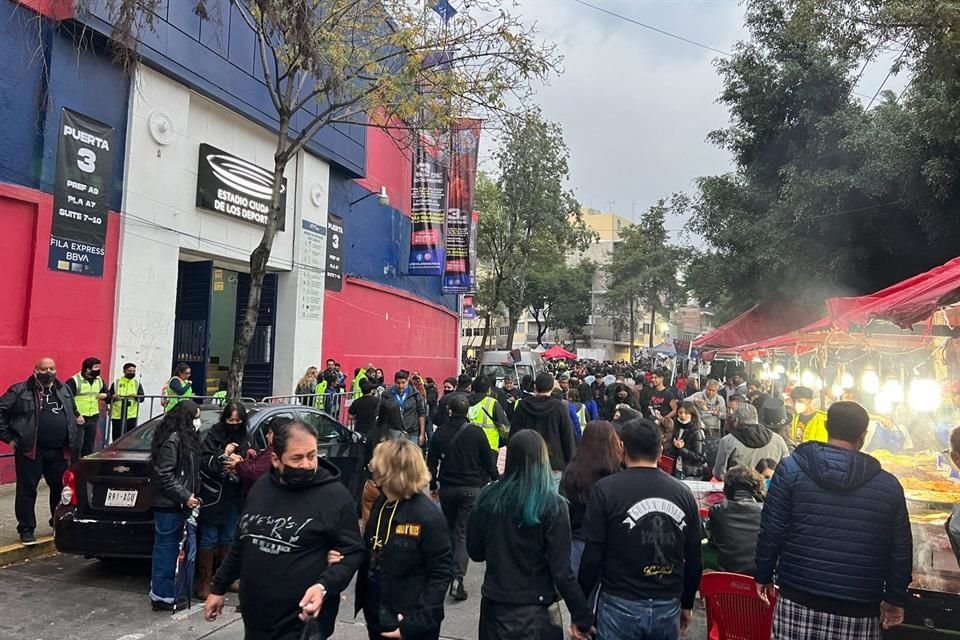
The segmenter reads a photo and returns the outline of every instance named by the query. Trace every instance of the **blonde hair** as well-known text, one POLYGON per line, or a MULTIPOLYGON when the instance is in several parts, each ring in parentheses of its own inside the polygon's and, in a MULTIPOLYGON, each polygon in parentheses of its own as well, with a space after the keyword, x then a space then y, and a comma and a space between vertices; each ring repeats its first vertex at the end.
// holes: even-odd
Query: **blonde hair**
POLYGON ((429 484, 431 477, 420 448, 405 438, 383 441, 376 446, 369 468, 384 492, 407 499, 424 490, 429 484))
POLYGON ((307 381, 310 376, 311 371, 319 372, 317 367, 312 366, 308 367, 303 377, 298 381, 297 386, 300 387, 306 386, 307 381))

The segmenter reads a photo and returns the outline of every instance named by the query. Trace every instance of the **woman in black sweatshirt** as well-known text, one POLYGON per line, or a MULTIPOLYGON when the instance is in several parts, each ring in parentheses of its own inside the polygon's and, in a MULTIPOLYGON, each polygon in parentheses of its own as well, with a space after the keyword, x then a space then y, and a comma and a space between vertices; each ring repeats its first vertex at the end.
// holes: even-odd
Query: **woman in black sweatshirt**
POLYGON ((340 481, 338 467, 317 457, 317 432, 312 426, 292 421, 273 432, 272 470, 256 482, 248 496, 230 552, 214 578, 211 593, 205 604, 205 617, 210 622, 222 614, 226 590, 236 579, 241 579, 240 603, 245 627, 245 640, 298 640, 303 630, 303 620, 318 615, 322 637, 329 637, 333 632, 342 590, 347 588, 364 556, 353 499, 340 481), (328 553, 336 549, 343 557, 335 564, 328 564, 328 553))
POLYGON ((571 527, 566 503, 553 488, 548 452, 544 439, 531 429, 513 435, 508 446, 504 476, 499 482, 486 486, 468 523, 467 547, 471 560, 487 563, 482 592, 478 639, 483 640, 563 640, 564 636, 557 593, 563 598, 572 615, 571 635, 577 639, 587 637, 592 627, 593 615, 571 569, 571 527))
POLYGON ((356 612, 363 610, 370 639, 399 638, 406 640, 438 640, 444 613, 444 597, 451 578, 451 547, 449 534, 443 514, 424 492, 431 478, 419 447, 404 438, 381 442, 377 447, 370 465, 373 482, 379 486, 383 494, 373 506, 364 534, 367 556, 358 576, 356 612))

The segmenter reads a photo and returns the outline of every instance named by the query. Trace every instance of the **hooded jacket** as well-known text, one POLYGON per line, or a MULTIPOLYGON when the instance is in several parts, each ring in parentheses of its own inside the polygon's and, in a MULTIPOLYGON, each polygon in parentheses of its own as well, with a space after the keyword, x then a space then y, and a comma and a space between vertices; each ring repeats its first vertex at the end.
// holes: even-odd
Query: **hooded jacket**
POLYGON ((301 628, 299 602, 308 588, 319 582, 327 591, 318 621, 324 638, 332 635, 342 592, 347 588, 365 555, 358 525, 356 507, 346 488, 339 482, 340 472, 332 463, 320 458, 314 481, 304 486, 288 486, 275 468, 259 479, 251 490, 239 521, 237 532, 229 554, 214 577, 211 592, 221 596, 238 577, 244 586, 239 596, 247 640, 269 640, 285 637, 301 628), (327 553, 335 549, 344 556, 340 563, 327 565, 327 553))
POLYGON ((762 425, 752 424, 744 424, 739 426, 720 440, 713 472, 715 477, 722 480, 728 469, 734 466, 742 465, 753 469, 761 459, 769 458, 779 462, 790 454, 784 439, 762 425))
POLYGON ((511 426, 510 437, 525 429, 531 429, 539 433, 546 440, 552 471, 562 471, 572 458, 576 447, 573 424, 568 409, 561 400, 539 395, 522 398, 518 405, 511 426))
POLYGON ((618 383, 613 385, 608 395, 609 396, 605 403, 604 410, 604 418, 607 420, 612 420, 618 404, 625 404, 634 409, 640 411, 640 404, 628 386, 622 383, 618 383), (626 398, 622 399, 618 398, 619 392, 626 392, 626 398))
POLYGON ((773 583, 775 569, 778 573, 777 582, 784 596, 804 606, 829 613, 857 617, 878 616, 880 601, 903 607, 907 599, 907 588, 911 580, 913 550, 911 531, 902 487, 896 478, 882 469, 880 463, 869 455, 818 442, 803 443, 778 466, 763 508, 756 555, 756 581, 762 584, 773 583))
MULTIPOLYGON (((38 388, 35 377, 31 376, 24 382, 11 386, 0 398, 0 441, 15 444, 17 451, 21 452, 28 458, 33 459, 35 455, 39 417, 38 388)), ((65 448, 65 457, 69 457, 70 451, 80 447, 82 436, 76 424, 77 412, 73 396, 68 387, 56 379, 53 383, 53 388, 67 416, 69 448, 65 448)))
POLYGON ((408 435, 415 434, 419 434, 420 430, 419 421, 421 417, 425 418, 427 414, 426 400, 419 392, 416 388, 408 384, 405 395, 399 394, 396 386, 391 387, 383 395, 387 397, 398 405, 400 409, 404 430, 408 435))

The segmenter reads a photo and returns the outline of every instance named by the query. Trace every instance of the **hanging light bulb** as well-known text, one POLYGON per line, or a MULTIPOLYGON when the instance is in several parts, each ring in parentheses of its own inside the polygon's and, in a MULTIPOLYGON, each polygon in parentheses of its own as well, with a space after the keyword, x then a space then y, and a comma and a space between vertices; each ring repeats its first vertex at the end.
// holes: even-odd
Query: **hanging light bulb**
POLYGON ((831 388, 831 394, 834 398, 838 400, 842 398, 844 392, 844 388, 840 385, 835 384, 831 388))
POLYGON ((871 395, 876 395, 880 389, 880 379, 876 372, 873 368, 868 366, 864 371, 862 376, 861 383, 862 388, 865 393, 871 395))
POLYGON ((855 383, 854 379, 852 375, 848 373, 843 373, 841 379, 840 386, 844 389, 850 389, 854 387, 855 383))
POLYGON ((893 411, 893 402, 884 394, 877 394, 874 399, 875 410, 878 414, 885 415, 890 415, 893 411))
POLYGON ((782 364, 778 363, 774 366, 774 372, 779 375, 783 375, 786 371, 785 367, 782 364))
POLYGON ((899 403, 903 401, 904 397, 902 385, 900 383, 896 378, 888 378, 884 383, 880 394, 886 396, 891 403, 899 403))
POLYGON ((802 372, 800 378, 802 385, 806 387, 813 388, 816 386, 818 378, 811 370, 807 369, 802 372))
POLYGON ((916 379, 910 382, 909 391, 909 402, 912 409, 919 412, 929 412, 934 411, 940 407, 941 401, 941 390, 939 385, 935 380, 925 379, 916 379))

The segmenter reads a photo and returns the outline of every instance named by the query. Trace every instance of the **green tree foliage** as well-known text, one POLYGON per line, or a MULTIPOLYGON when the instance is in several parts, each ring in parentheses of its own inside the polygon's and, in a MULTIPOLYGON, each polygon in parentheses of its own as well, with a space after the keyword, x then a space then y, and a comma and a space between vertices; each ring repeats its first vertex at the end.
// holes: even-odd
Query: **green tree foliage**
MULTIPOLYGON (((632 342, 635 332, 636 319, 635 314, 637 308, 643 308, 649 311, 651 328, 655 326, 656 317, 682 301, 686 292, 680 278, 683 264, 682 255, 678 249, 670 244, 665 222, 667 212, 686 206, 686 199, 681 196, 674 196, 671 201, 661 200, 647 211, 637 224, 630 225, 620 230, 620 242, 616 243, 606 267, 606 290, 602 302, 609 315, 619 327, 629 327, 632 342)), ((653 331, 650 331, 650 346, 653 346, 653 331)))
MULTIPOLYGON (((882 92, 870 110, 852 94, 864 57, 876 54, 878 41, 889 43, 905 34, 896 30, 890 39, 867 35, 869 16, 862 19, 862 39, 853 28, 837 28, 836 15, 853 12, 856 4, 876 10, 882 5, 905 7, 944 3, 811 0, 748 0, 746 16, 751 41, 738 44, 733 56, 716 63, 725 85, 719 100, 730 108, 731 126, 711 134, 710 140, 732 152, 736 168, 727 175, 701 177, 687 209, 693 230, 708 242, 708 250, 692 259, 685 281, 700 302, 715 304, 721 316, 730 316, 764 299, 788 297, 818 303, 825 295, 863 293, 875 290, 955 257, 960 239, 960 213, 956 208, 956 144, 924 124, 931 101, 921 97, 916 75, 909 101, 901 103, 893 93, 882 92)), ((960 75, 939 78, 939 90, 944 97, 960 85, 960 75)), ((920 53, 923 43, 897 59, 899 66, 920 53)))
MULTIPOLYGON (((411 130, 447 131, 454 120, 465 115, 488 119, 514 116, 507 102, 524 104, 533 83, 545 80, 559 62, 553 46, 540 43, 532 26, 525 26, 497 2, 479 0, 459 5, 457 15, 446 24, 425 6, 405 0, 175 0, 193 3, 195 13, 215 26, 221 16, 232 16, 230 29, 247 29, 255 36, 262 75, 277 122, 270 214, 261 240, 250 256, 251 285, 244 318, 238 331, 229 373, 229 393, 240 397, 244 367, 256 326, 263 281, 280 218, 281 192, 285 168, 321 128, 338 124, 375 126, 390 130, 400 145, 409 145, 411 130)), ((113 39, 120 61, 130 68, 136 64, 136 47, 144 31, 153 29, 168 0, 76 0, 81 14, 95 7, 104 9, 114 27, 113 39)), ((227 32, 219 35, 226 42, 227 32)))
MULTIPOLYGON (((478 181, 476 205, 481 217, 478 232, 479 258, 490 271, 488 288, 493 298, 484 302, 488 310, 503 308, 511 327, 515 327, 523 310, 530 306, 530 279, 533 273, 545 277, 565 269, 564 254, 587 248, 594 236, 583 221, 579 204, 566 185, 569 177, 568 154, 560 126, 545 120, 539 110, 533 110, 525 116, 508 121, 502 143, 495 155, 499 174, 497 182, 482 176, 478 181)), ((512 348, 513 331, 509 333, 507 348, 512 348)))

